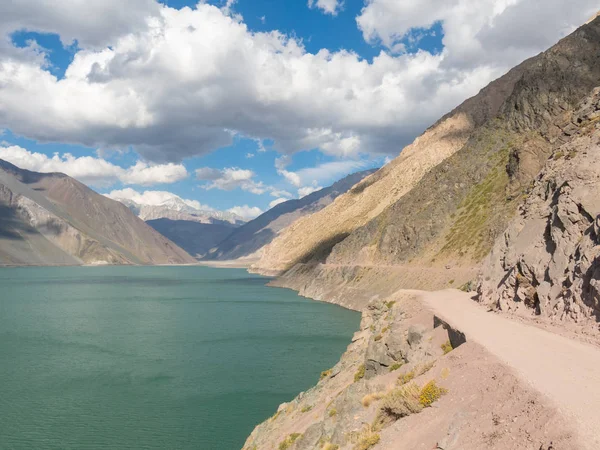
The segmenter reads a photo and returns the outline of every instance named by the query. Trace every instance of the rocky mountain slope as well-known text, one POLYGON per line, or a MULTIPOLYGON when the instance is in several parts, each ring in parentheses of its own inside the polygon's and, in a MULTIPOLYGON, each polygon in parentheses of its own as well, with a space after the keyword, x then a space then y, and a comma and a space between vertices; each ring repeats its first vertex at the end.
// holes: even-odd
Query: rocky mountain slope
MULTIPOLYGON (((334 290, 343 298, 344 287, 360 290, 361 280, 368 279, 373 271, 388 274, 398 268, 419 269, 428 276, 393 277, 394 287, 434 289, 469 281, 515 213, 527 189, 556 147, 571 139, 569 118, 578 105, 600 82, 600 19, 596 19, 582 27, 547 51, 524 62, 468 100, 429 129, 392 162, 357 185, 331 205, 313 215, 300 219, 285 230, 267 248, 253 269, 263 273, 284 273, 277 284, 301 290, 304 295, 324 299, 334 290)), ((350 306, 361 310, 369 296, 359 297, 350 306)))
POLYGON ((280 231, 300 218, 317 212, 333 202, 337 197, 346 192, 361 180, 374 172, 374 170, 368 170, 349 175, 331 186, 312 193, 300 199, 289 200, 274 207, 253 220, 235 230, 211 252, 207 259, 220 260, 228 260, 258 257, 257 252, 274 239, 280 231))
POLYGON ((147 225, 122 204, 98 194, 72 178, 60 173, 44 174, 22 170, 0 159, 0 265, 61 265, 84 264, 171 264, 190 263, 195 260, 183 250, 147 225))
POLYGON ((555 321, 568 321, 597 330, 600 317, 600 88, 597 88, 566 121, 564 138, 567 142, 557 148, 543 170, 536 178, 517 215, 502 236, 498 238, 492 250, 483 263, 479 284, 479 300, 495 308, 520 314, 541 316, 555 321))
POLYGON ((244 450, 276 449, 305 450, 361 450, 374 449, 412 450, 417 449, 473 450, 478 449, 516 450, 583 449, 574 432, 557 411, 544 397, 525 384, 498 359, 476 343, 465 340, 465 336, 434 317, 423 305, 418 293, 401 291, 385 299, 372 302, 364 311, 360 329, 354 336, 346 352, 334 367, 324 369, 316 386, 280 406, 273 416, 255 428, 245 443, 244 450))
POLYGON ((598 349, 533 328, 531 324, 563 334, 598 343, 600 316, 600 23, 597 17, 545 52, 521 64, 442 119, 402 152, 395 161, 366 179, 318 213, 305 217, 283 231, 267 248, 254 270, 282 274, 273 284, 297 289, 301 294, 363 311, 361 327, 337 366, 323 372, 317 386, 280 407, 275 415, 255 428, 244 449, 442 449, 597 449, 596 419, 589 414, 597 409, 597 393, 579 397, 577 386, 595 384, 599 362, 598 349), (414 288, 433 290, 453 286, 478 293, 461 294, 461 301, 478 300, 485 307, 453 303, 441 293, 426 294, 438 300, 438 309, 452 312, 464 326, 466 335, 432 313, 431 304, 419 300, 414 288), (526 317, 525 325, 489 314, 496 309, 526 317), (488 346, 483 349, 469 339, 477 337, 488 346), (562 405, 555 410, 548 397, 562 405))
POLYGON ((226 221, 219 222, 213 219, 213 223, 203 223, 193 220, 172 220, 168 218, 158 218, 160 219, 148 220, 145 222, 164 236, 171 240, 196 258, 200 259, 204 257, 213 249, 233 232, 236 230, 236 226, 226 221))

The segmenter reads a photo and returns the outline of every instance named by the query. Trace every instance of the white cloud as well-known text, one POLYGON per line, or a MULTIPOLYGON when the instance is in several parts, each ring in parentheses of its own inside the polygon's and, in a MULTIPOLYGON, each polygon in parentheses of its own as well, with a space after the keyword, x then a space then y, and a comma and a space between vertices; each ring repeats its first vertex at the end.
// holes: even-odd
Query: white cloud
POLYGON ((241 217, 247 220, 253 219, 260 215, 263 211, 257 207, 251 207, 247 205, 241 206, 236 206, 232 208, 228 209, 228 211, 241 217))
POLYGON ((276 197, 285 197, 290 198, 294 196, 289 192, 284 190, 279 190, 275 189, 270 192, 271 196, 276 197))
POLYGON ((309 186, 298 189, 298 193, 300 199, 308 195, 321 189, 323 188, 319 186, 309 186))
POLYGON ((265 193, 269 188, 261 182, 257 182, 253 180, 256 174, 250 170, 234 168, 217 169, 205 167, 196 170, 196 179, 209 182, 201 187, 208 190, 213 189, 218 189, 227 191, 231 191, 237 188, 259 195, 265 193))
POLYGON ((249 159, 254 158, 255 154, 249 152, 247 153, 246 154, 246 158, 249 159))
POLYGON ((184 199, 173 193, 165 191, 148 191, 140 192, 131 188, 126 188, 119 190, 114 190, 107 194, 104 194, 105 196, 118 201, 129 200, 134 202, 140 205, 157 206, 173 200, 179 201, 195 209, 205 211, 214 211, 214 209, 195 200, 184 199))
MULTIPOLYGON (((291 163, 291 159, 288 155, 275 159, 275 165, 277 172, 285 178, 290 183, 298 188, 305 188, 302 192, 306 192, 318 185, 330 183, 335 181, 349 174, 365 169, 369 161, 359 160, 348 160, 334 161, 321 164, 314 167, 304 168, 294 172, 285 169, 291 163)), ((308 194, 299 194, 301 197, 308 194)))
POLYGON ((343 0, 308 0, 308 5, 311 9, 315 7, 321 9, 324 13, 333 15, 337 15, 339 11, 343 6, 343 0))
POLYGON ((133 166, 125 168, 115 165, 103 159, 89 156, 76 157, 69 153, 60 154, 56 153, 51 157, 41 153, 31 152, 19 146, 0 147, 0 158, 5 160, 23 169, 44 173, 61 172, 73 177, 86 184, 99 187, 107 187, 119 182, 128 185, 135 184, 145 186, 174 183, 188 177, 187 169, 182 165, 173 163, 154 165, 139 161, 133 166))
POLYGON ((289 200, 290 199, 282 198, 277 198, 269 203, 269 207, 272 208, 279 204, 283 203, 289 200))
MULTIPOLYGON (((399 49, 405 36, 414 36, 437 21, 442 21, 445 49, 436 55, 424 51, 394 56, 383 51, 370 62, 351 52, 322 50, 314 54, 307 52, 300 41, 276 32, 254 33, 230 10, 234 2, 226 1, 223 9, 201 2, 195 8, 171 9, 152 0, 132 0, 125 9, 117 0, 62 1, 24 0, 17 2, 0 2, 0 34, 19 29, 59 32, 64 41, 78 39, 81 47, 62 81, 53 76, 34 49, 18 50, 0 37, 0 128, 8 128, 17 134, 44 141, 77 143, 96 148, 132 147, 150 161, 178 161, 186 157, 203 154, 232 142, 232 131, 252 138, 273 140, 273 148, 286 154, 317 147, 332 155, 355 158, 361 152, 395 154, 435 120, 521 60, 546 48, 587 19, 598 6, 593 0, 574 0, 566 7, 564 0, 422 0, 368 0, 357 21, 366 39, 381 42, 391 49, 399 49)), ((314 5, 331 9, 334 1, 319 0, 314 5)))
POLYGON ((526 58, 544 50, 585 22, 598 8, 598 3, 592 0, 575 0, 567 5, 563 0, 482 0, 475 2, 468 0, 423 0, 418 2, 411 0, 370 0, 357 18, 357 22, 366 40, 372 42, 380 41, 391 50, 401 44, 403 39, 413 37, 438 22, 442 24, 444 35, 443 41, 444 49, 442 69, 472 70, 476 67, 489 66, 504 71, 526 58))

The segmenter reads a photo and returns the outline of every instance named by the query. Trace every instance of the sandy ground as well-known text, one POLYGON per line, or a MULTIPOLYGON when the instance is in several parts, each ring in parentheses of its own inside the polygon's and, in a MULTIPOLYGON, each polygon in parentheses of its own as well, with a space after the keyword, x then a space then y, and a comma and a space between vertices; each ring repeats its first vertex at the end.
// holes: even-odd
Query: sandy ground
POLYGON ((476 342, 516 372, 519 377, 548 398, 579 434, 581 449, 600 449, 600 350, 596 347, 574 340, 488 312, 472 301, 469 295, 457 290, 446 290, 434 292, 421 292, 422 299, 437 315, 464 333, 469 341, 476 342))

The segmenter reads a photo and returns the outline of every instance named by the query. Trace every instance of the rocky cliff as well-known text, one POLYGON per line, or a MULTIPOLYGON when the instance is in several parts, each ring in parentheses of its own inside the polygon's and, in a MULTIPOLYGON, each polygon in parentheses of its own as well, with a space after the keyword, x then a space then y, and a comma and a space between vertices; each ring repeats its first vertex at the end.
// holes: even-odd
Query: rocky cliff
POLYGON ((597 331, 600 314, 600 88, 597 88, 563 124, 563 134, 558 141, 567 141, 556 148, 542 172, 536 177, 517 215, 503 234, 498 239, 483 264, 478 287, 480 301, 500 310, 545 317, 555 321, 573 322, 597 331))
MULTIPOLYGON (((468 282, 514 215, 528 187, 555 149, 571 139, 569 119, 576 107, 600 82, 600 19, 594 19, 547 51, 524 62, 468 100, 428 130, 387 166, 364 180, 323 210, 296 222, 285 230, 265 249, 263 257, 253 268, 259 272, 284 274, 276 284, 299 289, 308 296, 326 298, 327 291, 336 290, 341 297, 340 286, 361 290, 361 282, 374 271, 390 274, 381 268, 404 269, 424 275, 395 278, 395 287, 435 289, 468 282)), ((360 310, 367 300, 366 296, 353 306, 360 310)))
POLYGON ((11 164, 0 160, 0 265, 62 265, 85 264, 177 264, 194 262, 193 258, 180 248, 154 230, 137 217, 124 205, 98 194, 77 181, 63 174, 44 174, 22 170, 11 164))

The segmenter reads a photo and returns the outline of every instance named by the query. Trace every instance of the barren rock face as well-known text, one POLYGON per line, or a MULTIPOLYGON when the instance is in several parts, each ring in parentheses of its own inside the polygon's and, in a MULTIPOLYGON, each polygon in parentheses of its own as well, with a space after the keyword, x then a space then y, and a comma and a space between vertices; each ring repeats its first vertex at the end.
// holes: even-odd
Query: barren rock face
POLYGON ((596 89, 573 116, 569 130, 574 135, 571 141, 558 148, 545 168, 536 180, 530 194, 506 232, 497 241, 492 252, 484 262, 479 286, 480 300, 502 310, 541 315, 553 319, 580 322, 591 320, 594 324, 600 316, 600 89, 596 89))

